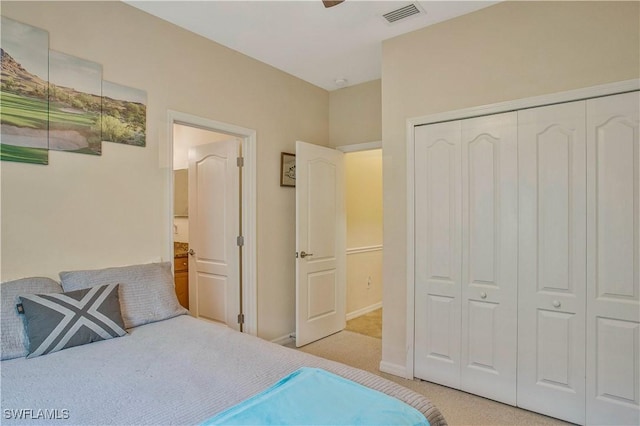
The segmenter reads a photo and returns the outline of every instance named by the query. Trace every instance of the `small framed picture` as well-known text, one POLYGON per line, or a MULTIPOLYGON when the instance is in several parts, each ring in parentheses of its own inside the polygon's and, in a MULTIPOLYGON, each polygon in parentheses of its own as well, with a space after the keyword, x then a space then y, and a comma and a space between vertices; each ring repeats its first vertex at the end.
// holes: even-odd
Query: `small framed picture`
POLYGON ((281 152, 281 167, 280 186, 295 187, 296 181, 296 169, 295 154, 281 152))

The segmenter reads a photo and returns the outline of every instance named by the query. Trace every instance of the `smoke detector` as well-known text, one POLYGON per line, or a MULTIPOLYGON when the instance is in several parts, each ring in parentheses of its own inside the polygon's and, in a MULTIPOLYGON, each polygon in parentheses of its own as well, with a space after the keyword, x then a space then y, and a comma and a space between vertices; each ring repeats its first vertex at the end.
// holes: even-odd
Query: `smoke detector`
POLYGON ((394 10, 384 14, 382 16, 387 22, 389 24, 393 24, 408 18, 412 16, 420 14, 425 13, 420 6, 416 3, 412 3, 402 7, 394 10))
POLYGON ((336 86, 340 87, 344 87, 348 84, 348 80, 345 78, 340 77, 342 78, 337 78, 333 81, 335 82, 336 86))

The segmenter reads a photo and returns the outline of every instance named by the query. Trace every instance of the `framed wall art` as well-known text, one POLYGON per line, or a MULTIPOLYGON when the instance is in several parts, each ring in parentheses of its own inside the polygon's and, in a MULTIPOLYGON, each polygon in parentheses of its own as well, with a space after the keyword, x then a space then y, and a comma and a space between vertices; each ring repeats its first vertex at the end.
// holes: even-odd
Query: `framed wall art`
POLYGON ((147 95, 146 91, 102 80, 102 68, 101 64, 49 49, 49 35, 46 31, 2 16, 0 28, 0 51, 2 75, 0 81, 0 161, 8 161, 48 165, 50 150, 96 155, 102 155, 102 141, 146 147, 146 113, 147 95))
POLYGON ((280 186, 291 187, 295 187, 296 181, 296 169, 295 154, 281 152, 281 165, 280 186))

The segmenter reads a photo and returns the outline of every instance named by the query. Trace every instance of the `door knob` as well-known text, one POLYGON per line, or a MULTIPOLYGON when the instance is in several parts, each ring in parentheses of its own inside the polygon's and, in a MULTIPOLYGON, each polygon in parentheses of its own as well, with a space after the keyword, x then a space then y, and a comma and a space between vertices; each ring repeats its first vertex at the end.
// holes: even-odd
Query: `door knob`
POLYGON ((313 256, 313 253, 306 253, 305 251, 301 251, 300 256, 300 257, 304 259, 305 258, 308 256, 313 256))
POLYGON ((487 295, 485 292, 481 292, 480 295, 480 296, 482 299, 486 299, 487 295))
POLYGON ((554 300, 552 303, 552 305, 556 308, 560 308, 561 304, 561 302, 557 300, 554 300))
POLYGON ((192 256, 194 256, 195 255, 195 251, 193 249, 189 249, 188 254, 192 256))

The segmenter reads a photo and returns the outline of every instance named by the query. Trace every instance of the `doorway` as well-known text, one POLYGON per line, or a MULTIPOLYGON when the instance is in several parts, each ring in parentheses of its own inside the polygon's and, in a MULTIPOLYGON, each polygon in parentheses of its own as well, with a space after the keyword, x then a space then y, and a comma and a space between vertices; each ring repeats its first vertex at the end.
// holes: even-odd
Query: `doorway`
MULTIPOLYGON (((195 224, 188 208, 189 179, 187 170, 189 150, 198 152, 209 146, 216 148, 226 144, 242 154, 242 160, 228 158, 227 169, 232 162, 237 169, 232 185, 237 197, 226 204, 235 204, 236 210, 237 235, 233 235, 233 255, 237 272, 232 281, 233 287, 227 286, 223 292, 218 284, 218 292, 213 291, 224 274, 219 271, 219 265, 207 265, 218 269, 204 272, 209 281, 201 294, 216 302, 207 306, 198 302, 198 293, 193 291, 193 281, 186 285, 191 288, 188 303, 189 309, 195 315, 207 319, 215 319, 215 311, 224 312, 224 322, 233 327, 253 335, 257 334, 256 248, 255 239, 256 232, 255 165, 255 131, 178 112, 169 111, 169 144, 167 152, 172 164, 169 182, 171 196, 169 202, 171 233, 169 240, 174 258, 176 285, 185 285, 179 282, 185 275, 184 267, 188 265, 190 271, 185 273, 193 279, 194 271, 203 267, 203 263, 198 261, 198 255, 189 244, 191 239, 189 233, 193 234, 195 224), (224 291, 237 293, 236 301, 223 295, 224 291), (225 299, 225 304, 221 306, 221 299, 225 299)), ((203 252, 212 251, 208 246, 203 252)), ((215 173, 215 167, 209 171, 215 173)), ((203 227, 202 220, 197 221, 203 227)), ((180 297, 180 288, 176 292, 180 297)), ((184 295, 180 303, 185 302, 184 295)))
POLYGON ((382 319, 382 271, 383 249, 382 150, 378 143, 353 145, 337 148, 345 151, 345 185, 347 224, 347 300, 346 304, 347 320, 346 330, 352 331, 381 339, 382 319))
POLYGON ((339 147, 335 149, 308 144, 298 141, 296 145, 296 245, 298 252, 296 256, 296 347, 301 346, 345 329, 381 339, 382 328, 382 158, 381 143, 370 143, 339 147), (355 327, 351 330, 346 320, 352 320, 355 327), (344 155, 335 151, 344 151, 344 155))

